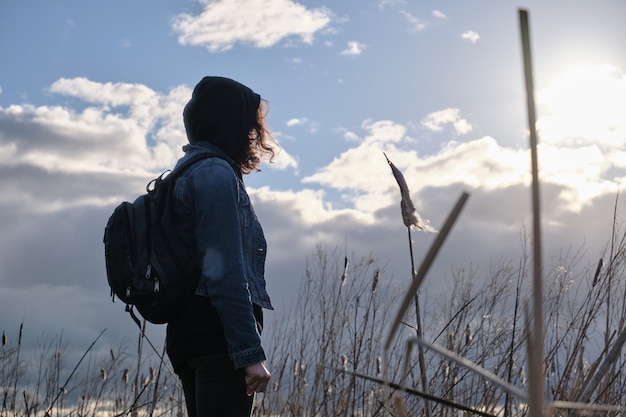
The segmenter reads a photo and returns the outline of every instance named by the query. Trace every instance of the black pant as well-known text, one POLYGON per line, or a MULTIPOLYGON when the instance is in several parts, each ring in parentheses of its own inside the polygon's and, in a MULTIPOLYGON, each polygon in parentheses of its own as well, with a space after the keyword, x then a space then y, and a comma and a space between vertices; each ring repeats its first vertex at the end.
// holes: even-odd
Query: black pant
POLYGON ((245 373, 244 369, 234 370, 232 363, 226 354, 213 354, 187 360, 177 373, 182 383, 189 417, 250 417, 252 409, 254 396, 248 396, 246 392, 245 373))

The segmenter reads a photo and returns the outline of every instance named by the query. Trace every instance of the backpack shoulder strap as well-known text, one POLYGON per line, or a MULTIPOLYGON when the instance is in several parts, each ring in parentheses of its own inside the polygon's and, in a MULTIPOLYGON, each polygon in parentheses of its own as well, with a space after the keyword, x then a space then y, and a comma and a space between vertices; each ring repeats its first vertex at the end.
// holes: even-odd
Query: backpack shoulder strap
POLYGON ((174 180, 192 165, 201 160, 211 157, 217 157, 226 161, 237 174, 237 170, 227 158, 211 151, 200 151, 190 157, 178 166, 173 169, 165 171, 158 177, 149 182, 146 186, 146 192, 151 195, 164 180, 170 184, 174 184, 174 180))

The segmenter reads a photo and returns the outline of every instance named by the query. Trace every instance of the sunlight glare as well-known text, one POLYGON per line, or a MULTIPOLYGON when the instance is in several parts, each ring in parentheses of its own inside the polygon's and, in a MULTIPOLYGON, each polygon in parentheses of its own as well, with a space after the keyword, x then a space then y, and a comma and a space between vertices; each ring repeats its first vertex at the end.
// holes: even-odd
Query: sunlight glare
POLYGON ((578 66, 565 71, 546 88, 538 93, 539 117, 537 125, 541 141, 564 146, 579 146, 593 144, 606 148, 621 147, 626 141, 626 75, 619 69, 609 65, 592 67, 578 66))

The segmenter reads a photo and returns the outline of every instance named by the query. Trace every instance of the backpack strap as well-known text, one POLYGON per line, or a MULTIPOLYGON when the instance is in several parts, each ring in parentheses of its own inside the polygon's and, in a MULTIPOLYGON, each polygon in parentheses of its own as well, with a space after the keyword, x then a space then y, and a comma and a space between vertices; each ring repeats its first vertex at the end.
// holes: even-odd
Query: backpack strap
POLYGON ((153 192, 160 183, 167 177, 170 182, 183 173, 187 169, 198 161, 211 157, 217 157, 227 161, 236 173, 238 171, 226 157, 210 151, 200 151, 191 156, 181 164, 173 169, 166 170, 158 177, 149 182, 146 186, 146 191, 149 193, 153 192))

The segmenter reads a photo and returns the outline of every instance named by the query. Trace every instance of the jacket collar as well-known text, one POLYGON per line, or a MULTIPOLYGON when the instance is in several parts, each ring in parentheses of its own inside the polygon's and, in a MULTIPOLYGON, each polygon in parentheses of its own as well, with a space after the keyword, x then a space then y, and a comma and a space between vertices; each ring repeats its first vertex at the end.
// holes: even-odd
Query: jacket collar
POLYGON ((228 162, 233 168, 239 177, 241 178, 241 170, 229 156, 217 146, 209 142, 199 141, 192 144, 185 144, 182 148, 186 155, 196 152, 209 152, 215 154, 228 162))

